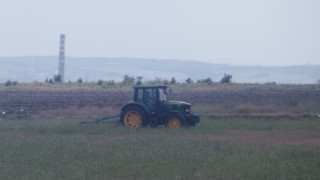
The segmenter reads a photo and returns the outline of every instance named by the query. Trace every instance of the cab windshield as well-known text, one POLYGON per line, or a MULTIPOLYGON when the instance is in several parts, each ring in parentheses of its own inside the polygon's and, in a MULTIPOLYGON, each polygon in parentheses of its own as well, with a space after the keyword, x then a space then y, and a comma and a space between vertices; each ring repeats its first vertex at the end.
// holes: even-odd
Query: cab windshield
POLYGON ((160 101, 164 101, 168 98, 166 98, 166 93, 164 89, 159 89, 159 99, 160 101))

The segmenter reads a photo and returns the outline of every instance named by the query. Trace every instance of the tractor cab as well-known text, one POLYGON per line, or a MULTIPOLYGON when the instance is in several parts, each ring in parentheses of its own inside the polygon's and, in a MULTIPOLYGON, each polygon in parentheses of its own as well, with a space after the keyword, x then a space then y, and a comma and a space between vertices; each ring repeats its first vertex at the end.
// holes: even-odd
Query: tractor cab
POLYGON ((120 122, 126 126, 130 126, 137 127, 150 125, 153 126, 162 125, 166 125, 171 128, 171 127, 190 126, 194 126, 200 121, 199 116, 191 114, 191 104, 186 102, 178 101, 171 101, 167 100, 167 93, 166 95, 167 86, 161 85, 157 86, 157 85, 145 85, 141 86, 134 86, 134 100, 129 102, 121 109, 121 113, 120 122))
POLYGON ((134 100, 136 102, 140 102, 146 105, 151 114, 155 115, 159 109, 161 105, 165 100, 166 102, 166 86, 135 86, 134 89, 135 89, 134 100))

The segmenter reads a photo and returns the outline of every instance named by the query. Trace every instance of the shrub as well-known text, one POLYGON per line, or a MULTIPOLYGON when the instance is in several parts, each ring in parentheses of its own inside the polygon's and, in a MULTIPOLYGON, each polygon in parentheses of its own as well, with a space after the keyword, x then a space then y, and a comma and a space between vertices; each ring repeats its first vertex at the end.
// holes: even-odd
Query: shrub
POLYGON ((176 84, 176 81, 174 77, 173 76, 170 82, 170 84, 176 84))
POLYGON ((16 81, 12 81, 11 84, 12 85, 14 86, 18 84, 18 82, 16 81))
POLYGON ((107 86, 115 86, 115 84, 114 80, 110 80, 107 82, 107 86))
POLYGON ((136 85, 142 85, 142 81, 143 77, 142 76, 138 76, 137 79, 136 85))
POLYGON ((190 78, 188 78, 185 80, 187 84, 192 84, 193 82, 194 81, 190 78))
POLYGON ((222 79, 219 81, 222 83, 231 83, 232 77, 232 75, 224 74, 224 78, 223 76, 222 79))
POLYGON ((7 80, 9 81, 6 81, 5 86, 11 86, 11 80, 7 80))
POLYGON ((79 78, 77 81, 77 83, 82 83, 82 81, 83 83, 82 78, 79 78))
POLYGON ((97 85, 100 86, 104 85, 103 84, 103 79, 102 81, 101 79, 97 81, 97 85))
POLYGON ((57 82, 62 82, 61 75, 55 75, 53 79, 55 83, 56 82, 59 83, 57 82))
POLYGON ((11 86, 11 80, 8 80, 5 84, 5 86, 11 86))
POLYGON ((209 85, 210 85, 214 82, 210 79, 212 78, 208 78, 206 79, 198 80, 197 83, 201 83, 209 85))
POLYGON ((15 81, 8 80, 7 82, 6 80, 5 86, 8 86, 6 87, 10 86, 14 86, 18 84, 18 83, 19 82, 15 81))
MULTIPOLYGON (((165 83, 160 79, 162 78, 156 77, 155 80, 150 81, 146 81, 145 84, 148 85, 159 85, 163 83, 165 83)), ((166 81, 165 79, 164 81, 168 83, 167 79, 166 81)))
POLYGON ((127 85, 133 84, 135 80, 135 78, 128 76, 130 75, 125 75, 123 80, 122 83, 122 84, 127 85))

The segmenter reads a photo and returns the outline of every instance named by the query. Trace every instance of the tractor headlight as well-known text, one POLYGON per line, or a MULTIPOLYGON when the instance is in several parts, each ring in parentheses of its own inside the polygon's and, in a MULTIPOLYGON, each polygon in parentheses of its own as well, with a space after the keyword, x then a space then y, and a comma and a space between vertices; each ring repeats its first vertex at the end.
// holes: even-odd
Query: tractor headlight
POLYGON ((185 114, 190 114, 191 112, 191 108, 190 107, 185 109, 185 114))

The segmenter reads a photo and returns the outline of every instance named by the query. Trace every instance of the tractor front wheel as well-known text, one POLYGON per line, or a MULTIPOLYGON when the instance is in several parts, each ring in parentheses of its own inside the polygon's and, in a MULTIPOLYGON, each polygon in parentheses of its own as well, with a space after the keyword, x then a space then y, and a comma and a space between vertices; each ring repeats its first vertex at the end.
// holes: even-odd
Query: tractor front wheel
POLYGON ((148 123, 147 117, 145 113, 141 108, 134 106, 128 106, 130 107, 126 107, 121 113, 120 122, 124 125, 129 127, 133 127, 137 128, 142 126, 146 126, 148 123))
POLYGON ((166 120, 167 127, 172 128, 178 128, 185 125, 185 121, 184 117, 179 114, 171 114, 173 115, 169 115, 167 118, 167 122, 166 120))

